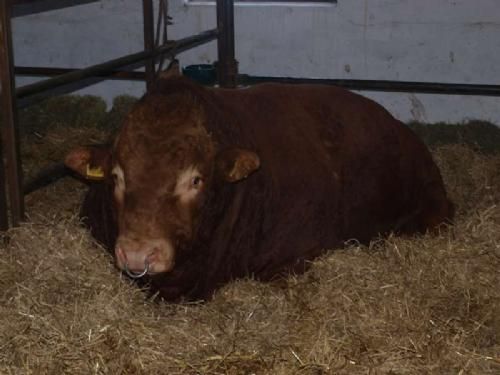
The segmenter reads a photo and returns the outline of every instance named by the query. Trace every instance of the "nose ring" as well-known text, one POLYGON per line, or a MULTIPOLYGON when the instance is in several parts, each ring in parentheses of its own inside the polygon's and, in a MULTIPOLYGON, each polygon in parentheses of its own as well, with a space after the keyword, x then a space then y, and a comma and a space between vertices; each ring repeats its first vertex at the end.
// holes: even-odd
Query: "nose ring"
POLYGON ((141 278, 147 274, 150 266, 146 258, 145 262, 145 266, 144 270, 136 273, 136 272, 130 270, 128 266, 128 263, 125 264, 124 270, 126 274, 130 277, 134 279, 138 279, 141 278))

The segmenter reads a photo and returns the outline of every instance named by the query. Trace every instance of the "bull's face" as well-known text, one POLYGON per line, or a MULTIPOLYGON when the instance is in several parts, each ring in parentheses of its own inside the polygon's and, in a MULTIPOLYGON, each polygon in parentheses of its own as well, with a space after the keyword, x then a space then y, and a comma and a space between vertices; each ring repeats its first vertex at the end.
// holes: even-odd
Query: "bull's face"
POLYGON ((148 107, 139 105, 128 117, 119 135, 111 148, 106 150, 89 147, 74 149, 66 158, 66 165, 86 177, 110 184, 113 194, 112 201, 119 233, 114 251, 117 266, 133 277, 168 272, 174 268, 177 255, 192 243, 205 198, 214 185, 221 179, 235 183, 259 168, 259 159, 255 153, 240 149, 227 149, 217 152, 217 146, 206 131, 198 113, 187 112, 159 120, 147 118, 146 114, 148 107))
POLYGON ((182 116, 181 121, 169 120, 160 127, 148 126, 148 133, 140 123, 129 121, 123 129, 114 146, 111 161, 111 175, 114 187, 113 195, 119 232, 115 252, 118 267, 140 274, 146 271, 152 273, 168 272, 173 269, 177 252, 190 244, 193 234, 207 190, 211 188, 215 162, 214 145, 204 128, 197 123, 197 119, 182 116))

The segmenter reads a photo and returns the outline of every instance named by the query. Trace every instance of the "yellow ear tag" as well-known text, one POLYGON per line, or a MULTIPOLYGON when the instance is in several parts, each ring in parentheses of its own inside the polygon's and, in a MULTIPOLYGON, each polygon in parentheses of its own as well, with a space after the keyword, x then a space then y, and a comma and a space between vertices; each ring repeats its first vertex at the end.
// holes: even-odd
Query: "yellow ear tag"
POLYGON ((91 168, 89 164, 87 164, 86 167, 86 178, 90 179, 99 180, 103 179, 104 177, 104 172, 102 168, 100 167, 91 168))

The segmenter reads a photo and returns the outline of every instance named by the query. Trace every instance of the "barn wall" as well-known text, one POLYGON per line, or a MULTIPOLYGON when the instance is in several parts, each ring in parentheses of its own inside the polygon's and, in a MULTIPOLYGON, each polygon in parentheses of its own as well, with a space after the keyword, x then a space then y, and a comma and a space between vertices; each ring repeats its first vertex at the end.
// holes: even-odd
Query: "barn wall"
MULTIPOLYGON (((251 4, 237 5, 235 12, 236 36, 236 51, 241 73, 300 77, 405 80, 469 83, 500 84, 500 8, 497 0, 338 0, 337 4, 271 4, 265 5, 251 4)), ((138 51, 142 46, 142 27, 141 4, 140 0, 102 0, 97 3, 21 17, 14 20, 15 59, 18 65, 37 65, 81 67, 125 54, 138 51)), ((460 121, 472 118, 490 120, 500 124, 500 98, 403 94, 362 92, 388 108, 394 115, 403 120, 444 121, 460 121)), ((176 24, 170 28, 170 37, 175 38, 183 37, 215 26, 215 6, 211 4, 170 0, 170 12, 176 24)), ((142 83, 106 82, 85 90, 109 98, 122 93, 140 95, 145 87, 142 83)), ((179 58, 183 65, 201 62, 213 62, 216 58, 216 46, 214 42, 183 54, 179 58)), ((24 78, 19 80, 20 84, 26 82, 24 78)))

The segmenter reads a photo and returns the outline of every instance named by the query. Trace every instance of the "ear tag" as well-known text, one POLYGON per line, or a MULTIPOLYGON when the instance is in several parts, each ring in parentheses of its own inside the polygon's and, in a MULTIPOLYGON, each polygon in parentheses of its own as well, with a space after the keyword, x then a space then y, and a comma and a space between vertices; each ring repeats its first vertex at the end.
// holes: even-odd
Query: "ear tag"
POLYGON ((104 172, 102 168, 100 167, 91 168, 89 164, 87 164, 86 167, 86 178, 96 180, 100 180, 104 178, 104 172))

